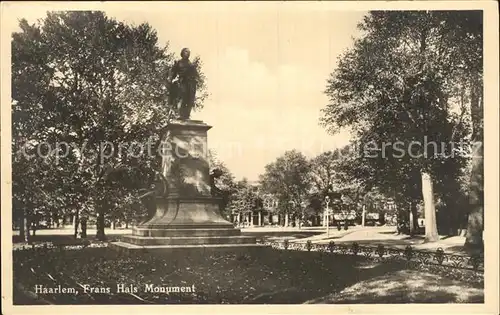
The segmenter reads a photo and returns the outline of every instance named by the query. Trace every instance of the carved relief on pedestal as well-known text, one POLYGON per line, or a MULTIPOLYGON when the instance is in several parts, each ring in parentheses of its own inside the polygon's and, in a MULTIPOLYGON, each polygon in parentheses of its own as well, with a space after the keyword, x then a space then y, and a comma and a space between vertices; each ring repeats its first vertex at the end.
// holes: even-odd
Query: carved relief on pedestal
POLYGON ((207 159, 207 145, 206 129, 204 125, 203 128, 174 128, 167 132, 162 143, 162 173, 168 179, 170 195, 174 194, 185 197, 210 196, 210 188, 209 165, 207 159))

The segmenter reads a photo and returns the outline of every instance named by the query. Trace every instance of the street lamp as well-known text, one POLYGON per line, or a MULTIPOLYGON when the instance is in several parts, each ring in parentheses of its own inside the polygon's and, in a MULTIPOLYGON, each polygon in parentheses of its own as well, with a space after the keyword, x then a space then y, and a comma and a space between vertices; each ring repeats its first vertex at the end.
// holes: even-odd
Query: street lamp
POLYGON ((325 197, 326 209, 326 223, 327 235, 329 238, 329 206, 330 200, 329 196, 327 196, 325 197))

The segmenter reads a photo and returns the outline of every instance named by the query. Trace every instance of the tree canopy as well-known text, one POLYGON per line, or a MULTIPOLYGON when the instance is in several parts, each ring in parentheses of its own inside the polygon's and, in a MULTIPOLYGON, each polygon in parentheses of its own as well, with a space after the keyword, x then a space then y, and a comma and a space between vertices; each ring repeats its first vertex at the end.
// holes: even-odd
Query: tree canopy
MULTIPOLYGON (((149 186, 158 162, 156 151, 160 135, 171 117, 172 110, 166 102, 169 91, 166 79, 174 55, 159 43, 156 31, 148 23, 132 26, 116 20, 99 11, 49 12, 45 18, 31 25, 25 20, 20 21, 20 31, 12 35, 12 89, 13 181, 14 211, 23 215, 25 210, 48 206, 54 211, 61 209, 78 213, 84 203, 98 218, 100 237, 104 237, 103 219, 114 211, 123 211, 138 189, 149 186)), ((200 108, 206 94, 200 59, 194 60, 200 74, 198 85, 200 91, 197 103, 200 108)))
MULTIPOLYGON (((345 127, 351 130, 355 136, 358 153, 350 163, 350 174, 368 185, 376 185, 383 191, 413 203, 424 199, 426 206, 426 220, 435 215, 434 198, 444 198, 452 207, 450 195, 460 195, 460 185, 449 183, 458 181, 467 171, 468 157, 462 153, 469 150, 468 143, 475 138, 474 131, 480 123, 475 123, 478 119, 474 115, 479 104, 482 67, 482 18, 480 11, 445 12, 441 11, 374 11, 369 13, 359 25, 363 35, 339 59, 338 65, 328 81, 326 92, 330 101, 323 111, 322 123, 332 134, 345 127)), ((436 220, 426 221, 426 233, 429 240, 436 240, 436 220)))

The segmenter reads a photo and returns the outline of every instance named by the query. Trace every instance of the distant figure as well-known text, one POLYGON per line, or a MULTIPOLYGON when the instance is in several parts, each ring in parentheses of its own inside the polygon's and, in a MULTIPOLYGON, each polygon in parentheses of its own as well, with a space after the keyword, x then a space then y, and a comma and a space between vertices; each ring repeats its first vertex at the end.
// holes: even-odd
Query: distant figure
POLYGON ((181 52, 181 58, 175 62, 169 74, 168 83, 170 84, 169 105, 178 111, 178 118, 182 120, 188 120, 195 101, 197 72, 196 65, 189 60, 190 54, 190 50, 187 48, 183 48, 181 52))

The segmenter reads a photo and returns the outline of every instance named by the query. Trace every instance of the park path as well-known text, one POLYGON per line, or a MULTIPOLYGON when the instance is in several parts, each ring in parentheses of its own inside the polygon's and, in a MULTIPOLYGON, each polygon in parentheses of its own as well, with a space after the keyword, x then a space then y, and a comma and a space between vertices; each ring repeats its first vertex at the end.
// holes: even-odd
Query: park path
MULTIPOLYGON (((42 229, 36 230, 36 235, 73 235, 74 231, 73 227, 70 226, 62 228, 46 229, 42 229)), ((105 228, 105 235, 119 235, 128 234, 132 233, 132 229, 116 228, 118 229, 105 228)), ((96 228, 91 228, 87 230, 87 235, 96 235, 96 228)), ((19 235, 19 230, 15 230, 11 233, 15 236, 19 235)))
POLYGON ((330 234, 329 238, 326 233, 307 238, 300 239, 300 242, 305 242, 309 240, 313 243, 318 244, 328 244, 331 240, 338 244, 348 244, 356 242, 360 245, 375 246, 380 244, 389 247, 404 249, 406 246, 410 245, 418 250, 436 251, 439 247, 448 252, 459 253, 463 253, 463 246, 465 242, 465 238, 460 236, 447 237, 442 235, 439 241, 428 243, 424 242, 423 236, 419 236, 411 237, 407 235, 397 235, 396 228, 391 226, 387 227, 382 227, 360 227, 351 231, 334 231, 339 234, 330 234))
MULTIPOLYGON (((278 232, 320 232, 325 230, 321 227, 301 227, 300 229, 297 227, 284 227, 265 226, 261 227, 240 227, 242 232, 253 232, 257 233, 278 232)), ((67 226, 63 228, 40 229, 36 231, 36 235, 72 235, 74 231, 72 226, 67 226)), ((115 235, 132 234, 132 228, 124 229, 126 228, 118 228, 114 229, 110 228, 105 228, 105 235, 115 235)), ((93 228, 87 228, 87 235, 95 235, 97 229, 93 228)), ((19 230, 13 230, 13 235, 19 235, 19 230)))
MULTIPOLYGON (((404 249, 408 245, 412 245, 415 249, 435 251, 438 247, 448 252, 459 253, 464 253, 463 245, 465 241, 464 237, 457 236, 451 237, 443 237, 437 242, 429 243, 425 243, 422 236, 410 237, 407 235, 397 235, 395 226, 366 227, 355 226, 348 229, 339 231, 335 228, 330 228, 329 233, 322 233, 304 238, 290 239, 290 242, 304 243, 310 241, 315 244, 327 244, 331 241, 340 244, 349 244, 355 242, 361 245, 374 246, 381 244, 385 246, 404 249)), ((295 233, 308 232, 325 232, 327 228, 321 227, 303 227, 299 229, 296 227, 252 227, 248 228, 241 228, 242 232, 250 232, 258 234, 265 234, 271 232, 291 232, 295 233)), ((72 235, 74 229, 70 228, 63 228, 61 229, 47 229, 37 230, 36 235, 40 236, 61 235, 72 235)), ((131 229, 111 229, 107 228, 105 232, 107 236, 128 234, 132 233, 131 229)), ((95 229, 88 229, 88 235, 95 235, 95 229)), ((19 234, 19 231, 13 231, 14 235, 19 234)))
MULTIPOLYGON (((366 230, 375 229, 381 229, 378 227, 367 227, 355 226, 350 228, 347 230, 337 230, 337 228, 330 228, 330 231, 328 233, 324 233, 308 237, 293 240, 289 240, 292 242, 299 243, 304 243, 310 240, 312 243, 321 244, 328 243, 333 240, 335 242, 344 238, 351 234, 359 232, 366 230)), ((323 228, 320 230, 325 231, 326 228, 323 228)))

